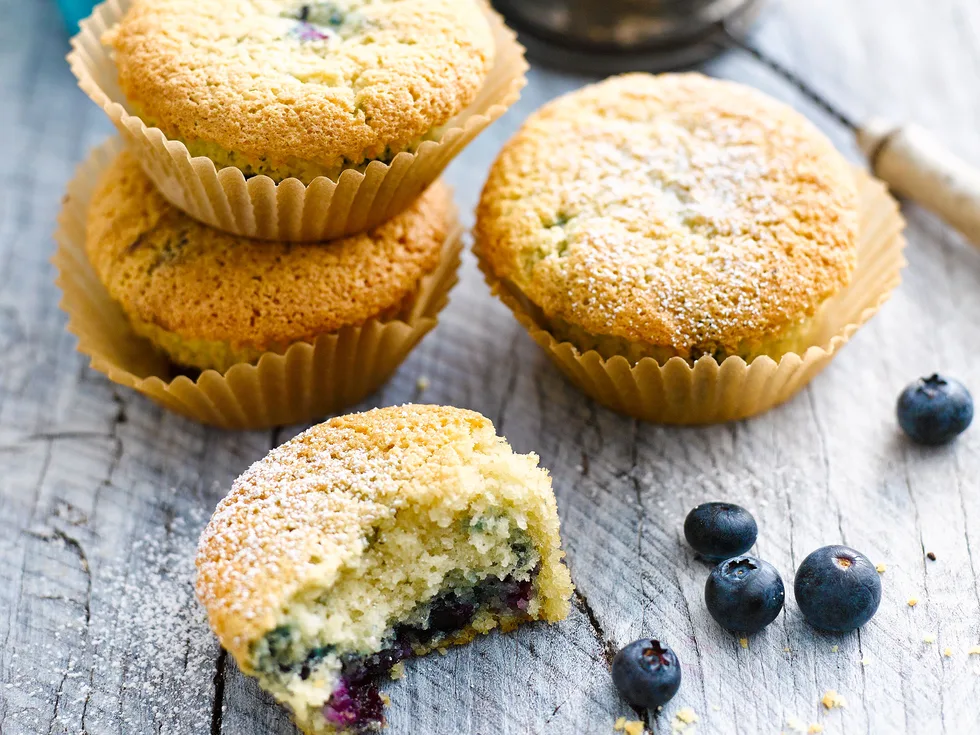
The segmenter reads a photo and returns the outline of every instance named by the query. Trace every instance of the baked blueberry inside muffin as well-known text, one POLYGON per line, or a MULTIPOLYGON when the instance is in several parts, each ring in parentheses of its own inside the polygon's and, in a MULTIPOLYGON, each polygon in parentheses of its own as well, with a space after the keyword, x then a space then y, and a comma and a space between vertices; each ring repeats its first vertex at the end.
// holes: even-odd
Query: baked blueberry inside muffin
POLYGON ((377 682, 398 662, 434 649, 465 642, 498 626, 506 631, 533 620, 559 621, 567 615, 571 584, 562 560, 556 505, 547 472, 537 466, 536 456, 515 454, 480 414, 454 408, 409 405, 337 418, 307 431, 269 454, 241 476, 216 512, 202 538, 198 558, 198 590, 216 634, 246 673, 256 676, 263 687, 291 709, 305 733, 360 733, 380 729, 385 719, 377 682))

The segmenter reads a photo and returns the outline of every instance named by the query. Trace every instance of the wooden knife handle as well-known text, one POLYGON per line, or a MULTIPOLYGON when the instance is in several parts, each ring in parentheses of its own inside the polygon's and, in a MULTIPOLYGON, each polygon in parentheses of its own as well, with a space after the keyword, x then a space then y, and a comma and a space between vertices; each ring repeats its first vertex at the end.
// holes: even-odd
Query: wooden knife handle
POLYGON ((857 131, 858 144, 868 157, 874 173, 900 195, 914 201, 935 213, 976 245, 980 246, 980 170, 966 163, 946 148, 925 129, 917 125, 897 126, 881 120, 872 120, 857 131))

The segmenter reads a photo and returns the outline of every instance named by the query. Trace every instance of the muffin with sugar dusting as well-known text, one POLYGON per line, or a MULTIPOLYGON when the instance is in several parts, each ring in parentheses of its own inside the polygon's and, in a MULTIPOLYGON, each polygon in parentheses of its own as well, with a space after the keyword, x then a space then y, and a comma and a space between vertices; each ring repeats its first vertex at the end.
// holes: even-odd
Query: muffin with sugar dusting
POLYGON ((649 356, 662 365, 676 356, 692 364, 706 355, 720 362, 733 355, 746 361, 804 351, 820 310, 850 282, 857 260, 859 194, 853 170, 823 134, 797 112, 751 88, 694 74, 630 74, 576 91, 549 104, 532 115, 495 161, 479 205, 475 235, 477 253, 490 284, 526 326, 544 330, 584 354, 593 350, 605 359, 623 355, 632 365, 649 356))
POLYGON ((216 635, 244 672, 257 677, 262 687, 291 708, 301 730, 310 734, 371 732, 384 726, 383 707, 377 683, 399 661, 450 645, 461 644, 498 626, 507 631, 532 620, 559 621, 568 614, 572 585, 562 559, 557 511, 548 473, 537 465, 537 456, 515 454, 481 414, 450 407, 407 405, 336 418, 302 433, 249 468, 219 505, 199 543, 197 591, 216 635))
POLYGON ((475 99, 493 65, 496 43, 478 0, 333 0, 329 2, 300 2, 296 0, 135 0, 125 16, 103 39, 113 49, 120 87, 133 111, 151 126, 160 128, 169 139, 183 141, 192 155, 210 157, 218 167, 237 167, 247 175, 264 174, 276 181, 294 177, 308 183, 317 176, 336 178, 345 169, 362 169, 373 160, 390 161, 398 152, 415 150, 423 141, 439 138, 440 128, 475 99))

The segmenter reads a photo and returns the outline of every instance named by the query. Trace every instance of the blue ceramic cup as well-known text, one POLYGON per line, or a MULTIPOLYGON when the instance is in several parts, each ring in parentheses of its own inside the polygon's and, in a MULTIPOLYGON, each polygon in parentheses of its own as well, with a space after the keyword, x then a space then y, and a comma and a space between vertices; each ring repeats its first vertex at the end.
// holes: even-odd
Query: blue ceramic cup
POLYGON ((68 29, 71 34, 77 33, 79 21, 89 16, 99 0, 55 0, 58 6, 68 29))

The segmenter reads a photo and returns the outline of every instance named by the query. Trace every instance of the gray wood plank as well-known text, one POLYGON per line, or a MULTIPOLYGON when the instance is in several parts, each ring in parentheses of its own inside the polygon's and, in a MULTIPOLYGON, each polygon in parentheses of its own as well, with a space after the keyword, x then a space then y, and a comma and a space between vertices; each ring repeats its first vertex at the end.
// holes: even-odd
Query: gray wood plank
MULTIPOLYGON (((519 451, 536 451, 553 473, 571 570, 579 591, 571 617, 559 626, 534 626, 410 664, 405 679, 389 684, 391 733, 609 733, 616 716, 635 716, 610 685, 606 652, 642 634, 663 635, 684 662, 685 683, 678 697, 649 723, 656 732, 668 731, 679 708, 694 708, 700 733, 780 732, 792 719, 837 733, 965 733, 977 729, 980 658, 966 653, 980 638, 980 432, 973 430, 948 450, 925 452, 899 439, 891 412, 901 385, 920 374, 941 368, 980 388, 980 364, 973 355, 980 342, 980 255, 927 214, 908 206, 910 268, 896 297, 803 395, 764 417, 728 426, 678 430, 640 424, 593 405, 565 382, 502 306, 491 299, 470 257, 442 322, 387 387, 361 407, 418 400, 470 407, 489 415, 519 451), (701 603, 706 568, 683 545, 680 524, 691 505, 712 498, 729 498, 754 510, 762 530, 756 551, 779 567, 789 587, 795 565, 817 545, 845 541, 886 565, 882 610, 860 634, 826 636, 806 628, 790 595, 785 614, 745 647, 715 626, 701 603), (847 708, 827 712, 818 701, 832 687, 848 698, 847 708)), ((77 89, 61 58, 67 46, 56 17, 45 3, 0 3, 0 213, 0 733, 292 734, 288 718, 219 652, 191 595, 193 547, 211 509, 242 468, 303 427, 239 435, 209 430, 168 414, 88 370, 64 330, 48 260, 58 201, 73 166, 110 128, 77 89)), ((753 40, 860 118, 876 114, 923 123, 974 162, 980 162, 975 123, 980 110, 980 9, 967 0, 931 3, 827 0, 820 3, 773 3, 753 40)), ((581 78, 536 69, 523 100, 454 164, 448 174, 468 223, 489 163, 523 118, 544 101, 583 83, 581 78)), ((755 85, 806 111, 856 161, 858 154, 849 136, 783 81, 748 57, 729 56, 709 64, 709 72, 755 85)))

